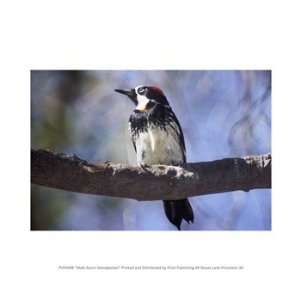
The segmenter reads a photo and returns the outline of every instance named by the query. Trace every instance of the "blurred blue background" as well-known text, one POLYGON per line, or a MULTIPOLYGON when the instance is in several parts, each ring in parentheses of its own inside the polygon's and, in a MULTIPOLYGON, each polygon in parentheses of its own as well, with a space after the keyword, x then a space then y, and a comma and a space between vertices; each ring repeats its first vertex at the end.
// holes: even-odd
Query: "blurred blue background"
MULTIPOLYGON (((187 150, 187 161, 192 162, 213 160, 228 157, 267 153, 271 151, 271 71, 147 71, 109 71, 31 71, 31 144, 33 149, 40 148, 77 155, 83 159, 95 162, 108 161, 136 164, 135 155, 128 132, 128 120, 133 107, 130 100, 114 92, 114 88, 131 88, 141 84, 160 86, 166 95, 183 128, 187 150)), ((31 230, 176 230, 165 217, 161 201, 140 202, 130 199, 121 199, 80 194, 31 185, 31 230)), ((181 230, 271 230, 271 190, 253 190, 249 192, 234 192, 190 198, 194 210, 195 218, 194 224, 189 225, 183 222, 181 230)))

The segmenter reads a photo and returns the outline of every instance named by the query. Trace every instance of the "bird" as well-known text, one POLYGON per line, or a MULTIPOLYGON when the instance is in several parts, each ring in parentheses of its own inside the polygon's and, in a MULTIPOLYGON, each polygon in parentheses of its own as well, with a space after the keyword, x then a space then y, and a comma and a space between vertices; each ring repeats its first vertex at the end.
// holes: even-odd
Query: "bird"
MULTIPOLYGON (((160 88, 155 86, 141 85, 128 90, 115 89, 116 92, 127 96, 133 103, 136 106, 129 118, 129 130, 137 159, 137 164, 143 168, 150 165, 161 164, 177 166, 181 166, 186 163, 186 151, 184 138, 182 129, 179 122, 168 101, 166 96, 160 88)), ((181 230, 181 224, 183 219, 188 223, 193 223, 194 219, 193 209, 188 199, 177 199, 175 200, 163 200, 164 211, 166 216, 171 223, 176 226, 178 230, 181 230)))

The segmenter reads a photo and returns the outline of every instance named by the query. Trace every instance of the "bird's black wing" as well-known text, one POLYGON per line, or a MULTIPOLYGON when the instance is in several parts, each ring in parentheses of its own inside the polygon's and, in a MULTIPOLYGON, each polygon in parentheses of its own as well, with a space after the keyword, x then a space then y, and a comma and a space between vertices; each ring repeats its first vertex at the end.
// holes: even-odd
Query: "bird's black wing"
POLYGON ((169 124, 176 133, 176 136, 177 134, 180 145, 180 146, 183 152, 184 160, 184 164, 186 161, 186 151, 184 137, 182 129, 178 120, 174 112, 170 109, 167 114, 169 119, 169 124))

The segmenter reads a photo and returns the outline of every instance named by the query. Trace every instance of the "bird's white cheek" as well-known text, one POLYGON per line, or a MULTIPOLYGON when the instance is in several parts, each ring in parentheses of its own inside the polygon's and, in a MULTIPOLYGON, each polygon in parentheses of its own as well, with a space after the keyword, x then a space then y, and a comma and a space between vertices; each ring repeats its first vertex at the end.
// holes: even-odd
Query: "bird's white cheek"
POLYGON ((148 99, 144 96, 138 95, 137 97, 138 103, 137 107, 136 105, 136 110, 143 111, 147 110, 146 109, 146 107, 149 101, 149 99, 148 99))

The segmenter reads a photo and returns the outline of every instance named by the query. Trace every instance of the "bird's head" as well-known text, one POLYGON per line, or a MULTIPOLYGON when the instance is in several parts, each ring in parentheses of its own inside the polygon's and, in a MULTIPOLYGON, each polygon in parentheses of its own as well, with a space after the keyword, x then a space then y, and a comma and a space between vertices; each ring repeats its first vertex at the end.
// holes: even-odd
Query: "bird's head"
POLYGON ((149 110, 153 107, 158 104, 161 105, 169 105, 169 104, 166 97, 160 88, 152 86, 144 86, 140 85, 135 88, 130 90, 126 90, 116 89, 115 91, 119 93, 123 94, 127 96, 133 101, 136 106, 136 110, 142 112, 148 111, 149 110))

